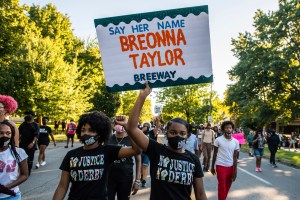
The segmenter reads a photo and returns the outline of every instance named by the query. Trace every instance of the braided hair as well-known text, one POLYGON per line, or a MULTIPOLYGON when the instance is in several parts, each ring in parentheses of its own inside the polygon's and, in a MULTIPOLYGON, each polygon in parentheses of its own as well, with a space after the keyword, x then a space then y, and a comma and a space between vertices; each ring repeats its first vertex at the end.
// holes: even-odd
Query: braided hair
POLYGON ((2 125, 6 125, 10 127, 11 131, 11 136, 9 144, 8 145, 10 146, 8 146, 13 156, 16 158, 18 165, 20 165, 20 161, 21 159, 18 153, 17 153, 14 139, 15 133, 15 127, 14 129, 13 125, 10 124, 8 120, 3 120, 5 121, 0 122, 0 126, 2 125))

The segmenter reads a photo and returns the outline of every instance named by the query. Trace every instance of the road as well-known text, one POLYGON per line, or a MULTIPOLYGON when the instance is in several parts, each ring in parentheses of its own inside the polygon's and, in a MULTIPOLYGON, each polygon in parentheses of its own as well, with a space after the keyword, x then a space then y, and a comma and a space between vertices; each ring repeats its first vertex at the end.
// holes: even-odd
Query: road
MULTIPOLYGON (((293 200, 300 199, 299 185, 300 181, 300 169, 295 169, 278 163, 278 168, 273 168, 268 164, 268 160, 263 160, 262 163, 263 172, 255 172, 255 159, 249 157, 244 153, 240 153, 240 161, 238 164, 238 176, 236 182, 234 182, 229 193, 228 199, 235 200, 241 199, 250 200, 293 200)), ((40 169, 33 169, 32 174, 27 181, 20 186, 23 200, 49 200, 51 199, 59 181, 61 171, 58 169, 65 154, 71 148, 65 149, 64 147, 65 143, 60 143, 54 148, 52 142, 46 151, 46 157, 47 165, 39 168, 40 169)), ((204 183, 206 192, 208 199, 217 200, 217 179, 210 173, 206 171, 204 178, 204 183)), ((150 190, 149 186, 150 180, 147 180, 147 188, 141 188, 138 193, 130 198, 133 200, 144 200, 149 199, 149 194, 150 190)), ((82 144, 76 143, 74 148, 78 147, 82 144)), ((36 154, 35 160, 36 162, 37 155, 36 154)))

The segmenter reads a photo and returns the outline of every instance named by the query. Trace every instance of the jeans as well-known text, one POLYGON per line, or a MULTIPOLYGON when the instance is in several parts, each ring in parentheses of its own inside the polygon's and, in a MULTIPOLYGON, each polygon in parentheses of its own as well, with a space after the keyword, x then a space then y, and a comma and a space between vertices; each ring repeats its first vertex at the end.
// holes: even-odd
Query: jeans
POLYGON ((16 195, 17 196, 10 196, 5 198, 1 198, 1 200, 21 200, 21 192, 17 192, 16 195))
POLYGON ((270 164, 276 165, 275 164, 275 155, 277 151, 277 148, 269 148, 270 152, 270 164))

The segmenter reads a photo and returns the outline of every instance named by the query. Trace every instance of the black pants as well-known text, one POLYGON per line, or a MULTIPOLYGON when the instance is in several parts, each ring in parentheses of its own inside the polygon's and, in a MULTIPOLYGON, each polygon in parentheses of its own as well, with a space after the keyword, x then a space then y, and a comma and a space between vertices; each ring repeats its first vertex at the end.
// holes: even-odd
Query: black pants
POLYGON ((108 182, 107 188, 108 192, 108 200, 115 200, 115 196, 117 193, 117 199, 120 200, 128 200, 130 199, 130 195, 133 181, 133 179, 125 180, 109 179, 108 182))
POLYGON ((31 148, 33 149, 28 149, 26 148, 24 149, 26 153, 28 156, 27 160, 28 166, 29 176, 31 173, 31 171, 33 164, 35 149, 35 147, 31 148))
POLYGON ((276 165, 275 164, 275 155, 277 151, 277 148, 269 148, 270 152, 270 164, 276 165))

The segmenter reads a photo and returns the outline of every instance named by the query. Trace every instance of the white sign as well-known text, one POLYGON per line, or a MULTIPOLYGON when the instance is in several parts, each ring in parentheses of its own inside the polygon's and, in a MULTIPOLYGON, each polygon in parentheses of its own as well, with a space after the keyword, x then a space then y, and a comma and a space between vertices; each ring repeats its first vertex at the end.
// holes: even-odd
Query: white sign
POLYGON ((108 91, 115 91, 134 90, 144 88, 145 81, 149 82, 150 87, 161 87, 191 84, 212 82, 213 78, 212 71, 209 27, 208 6, 193 7, 169 10, 99 19, 95 19, 95 24, 107 87, 108 91))
POLYGON ((161 114, 162 112, 162 107, 159 105, 155 105, 154 110, 155 114, 161 114))

